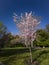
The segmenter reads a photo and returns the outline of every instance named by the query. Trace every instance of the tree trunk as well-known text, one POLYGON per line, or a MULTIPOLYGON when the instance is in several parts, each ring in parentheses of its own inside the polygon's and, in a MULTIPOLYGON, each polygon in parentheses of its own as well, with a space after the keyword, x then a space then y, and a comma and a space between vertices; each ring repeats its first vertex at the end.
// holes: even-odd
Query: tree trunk
POLYGON ((31 46, 33 49, 33 42, 31 42, 31 46))
POLYGON ((30 61, 32 65, 32 54, 31 47, 29 47, 30 55, 30 61))

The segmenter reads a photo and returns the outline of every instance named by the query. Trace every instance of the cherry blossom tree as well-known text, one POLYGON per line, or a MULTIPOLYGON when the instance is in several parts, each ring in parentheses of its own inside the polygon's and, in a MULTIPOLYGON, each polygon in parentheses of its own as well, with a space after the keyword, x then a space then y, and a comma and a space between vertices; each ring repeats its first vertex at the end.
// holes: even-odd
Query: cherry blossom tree
POLYGON ((32 58, 31 47, 33 47, 33 41, 34 41, 36 37, 36 32, 38 24, 39 26, 40 20, 41 19, 39 19, 32 14, 32 12, 29 13, 25 12, 25 14, 21 14, 19 17, 15 12, 13 18, 15 19, 13 19, 16 24, 16 25, 18 28, 20 32, 20 36, 23 37, 21 38, 25 40, 25 44, 27 48, 28 46, 30 51, 31 62, 32 64, 32 58))

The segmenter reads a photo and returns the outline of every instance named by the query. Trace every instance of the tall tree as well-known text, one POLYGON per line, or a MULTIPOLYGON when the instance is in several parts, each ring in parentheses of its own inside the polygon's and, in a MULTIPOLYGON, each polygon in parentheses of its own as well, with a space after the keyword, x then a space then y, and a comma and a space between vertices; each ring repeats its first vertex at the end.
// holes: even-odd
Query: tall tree
POLYGON ((1 37, 5 34, 7 29, 5 25, 1 22, 0 23, 0 37, 1 37))
POLYGON ((3 41, 2 37, 6 34, 7 29, 5 25, 1 22, 0 23, 0 47, 3 47, 4 44, 2 43, 3 41))
POLYGON ((25 38, 25 45, 29 47, 30 52, 30 56, 31 62, 32 64, 32 58, 31 47, 33 47, 32 43, 36 37, 36 33, 37 27, 38 26, 40 22, 39 19, 32 15, 32 12, 28 13, 27 12, 23 15, 22 13, 20 16, 20 17, 14 13, 14 17, 13 15, 14 19, 14 23, 15 22, 17 26, 20 31, 20 35, 24 40, 25 38))

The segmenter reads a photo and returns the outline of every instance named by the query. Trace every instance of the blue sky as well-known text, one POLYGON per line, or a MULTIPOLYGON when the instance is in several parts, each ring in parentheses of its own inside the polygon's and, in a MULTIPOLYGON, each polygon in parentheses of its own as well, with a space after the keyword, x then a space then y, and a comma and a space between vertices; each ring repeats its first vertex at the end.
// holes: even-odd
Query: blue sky
POLYGON ((49 0, 0 0, 0 21, 4 23, 7 27, 8 31, 12 32, 14 34, 18 34, 18 30, 14 22, 13 23, 13 18, 12 17, 14 12, 16 12, 16 14, 20 15, 22 13, 26 12, 30 12, 31 11, 35 13, 34 15, 41 16, 42 20, 41 21, 40 27, 43 28, 45 28, 45 25, 49 23, 49 0))

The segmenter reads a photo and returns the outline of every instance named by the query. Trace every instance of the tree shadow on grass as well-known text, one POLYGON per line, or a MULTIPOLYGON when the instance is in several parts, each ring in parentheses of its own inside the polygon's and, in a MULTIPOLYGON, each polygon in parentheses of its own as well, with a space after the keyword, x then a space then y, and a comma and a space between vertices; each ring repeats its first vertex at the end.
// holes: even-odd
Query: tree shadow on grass
POLYGON ((29 49, 8 49, 6 50, 2 50, 0 51, 0 55, 1 57, 6 56, 17 54, 26 53, 24 52, 29 52, 29 49))
MULTIPOLYGON (((29 49, 28 48, 24 48, 24 49, 6 49, 6 50, 4 49, 0 51, 0 57, 7 57, 7 59, 4 61, 3 62, 5 65, 8 65, 8 63, 9 63, 15 60, 14 59, 16 57, 17 59, 22 59, 22 58, 25 59, 25 58, 28 58, 29 56, 25 55, 23 56, 19 54, 25 54, 27 52, 27 53, 29 52, 29 49), (17 58, 17 55, 20 55, 19 58, 17 58), (16 55, 16 56, 15 55, 16 55)), ((33 49, 33 51, 36 51, 33 49)))

